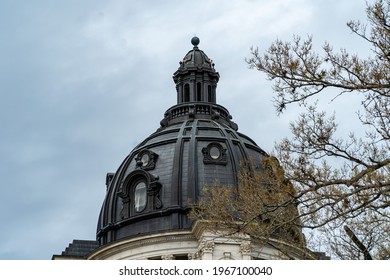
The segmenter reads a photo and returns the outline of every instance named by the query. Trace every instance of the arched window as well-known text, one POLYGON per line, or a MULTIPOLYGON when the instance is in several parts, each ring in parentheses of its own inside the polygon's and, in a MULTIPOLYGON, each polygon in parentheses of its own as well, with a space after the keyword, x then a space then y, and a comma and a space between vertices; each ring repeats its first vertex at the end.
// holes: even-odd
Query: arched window
POLYGON ((210 84, 209 86, 208 84, 208 102, 212 102, 212 90, 210 89, 212 89, 210 84))
POLYGON ((185 102, 189 102, 190 100, 190 89, 189 84, 185 84, 184 87, 184 96, 183 100, 184 99, 183 101, 185 102))
POLYGON ((197 101, 202 101, 201 87, 201 83, 199 81, 197 84, 197 101))
POLYGON ((120 209, 119 216, 122 219, 127 219, 145 212, 146 213, 162 208, 162 202, 160 198, 162 184, 158 182, 158 179, 148 172, 142 169, 138 166, 136 170, 132 171, 124 180, 122 186, 118 192, 118 195, 122 204, 120 209))
POLYGON ((212 86, 212 102, 215 103, 216 103, 216 86, 214 86, 216 85, 212 86))
POLYGON ((141 212, 145 209, 147 201, 147 189, 145 181, 141 180, 136 183, 134 190, 134 208, 136 212, 141 212))

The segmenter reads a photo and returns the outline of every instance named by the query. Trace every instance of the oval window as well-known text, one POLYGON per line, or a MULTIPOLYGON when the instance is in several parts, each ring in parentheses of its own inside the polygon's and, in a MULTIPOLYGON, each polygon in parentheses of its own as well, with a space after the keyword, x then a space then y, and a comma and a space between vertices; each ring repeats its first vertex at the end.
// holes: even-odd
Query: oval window
POLYGON ((147 198, 147 192, 146 185, 144 181, 140 181, 142 182, 138 182, 135 188, 134 195, 134 204, 135 210, 136 212, 140 212, 144 210, 146 206, 147 198))
POLYGON ((149 155, 150 154, 146 153, 144 154, 143 154, 141 158, 142 166, 144 167, 148 165, 150 160, 149 155))
POLYGON ((211 157, 211 158, 215 160, 219 158, 221 154, 220 149, 216 146, 212 146, 209 151, 209 153, 211 157))

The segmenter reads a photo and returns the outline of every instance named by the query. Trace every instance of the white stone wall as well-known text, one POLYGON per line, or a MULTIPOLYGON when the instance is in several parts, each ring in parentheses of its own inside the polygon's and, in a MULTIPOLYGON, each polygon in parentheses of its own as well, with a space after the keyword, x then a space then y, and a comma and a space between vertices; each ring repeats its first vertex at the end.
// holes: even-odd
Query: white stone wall
POLYGON ((222 234, 209 231, 202 223, 198 222, 194 226, 192 231, 182 231, 154 234, 137 237, 129 238, 110 243, 97 249, 88 256, 88 259, 102 259, 113 260, 136 259, 140 260, 151 259, 155 259, 168 260, 177 258, 195 260, 218 260, 222 259, 239 260, 262 259, 313 259, 316 257, 310 251, 302 249, 281 241, 275 240, 270 240, 265 244, 261 244, 242 234, 231 237, 226 237, 222 234), (281 251, 276 248, 283 248, 281 251))

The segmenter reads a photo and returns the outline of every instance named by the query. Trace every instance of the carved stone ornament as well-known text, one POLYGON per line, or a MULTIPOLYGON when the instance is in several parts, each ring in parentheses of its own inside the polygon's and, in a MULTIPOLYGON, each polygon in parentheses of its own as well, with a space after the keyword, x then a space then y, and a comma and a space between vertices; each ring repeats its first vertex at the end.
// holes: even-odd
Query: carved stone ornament
POLYGON ((203 254, 206 253, 212 253, 214 249, 215 245, 216 244, 212 241, 205 241, 203 242, 202 242, 201 246, 201 250, 203 254))
POLYGON ((161 127, 156 131, 159 131, 168 126, 169 122, 169 121, 172 117, 170 110, 168 113, 167 111, 164 115, 164 118, 160 121, 160 125, 161 127))
POLYGON ((251 254, 252 249, 251 244, 251 242, 249 241, 243 241, 240 245, 240 252, 243 254, 251 254))
POLYGON ((188 259, 191 260, 199 260, 200 257, 199 252, 194 252, 196 253, 189 253, 188 255, 188 259))
POLYGON ((223 254, 223 258, 221 259, 228 260, 233 260, 231 252, 224 252, 223 254))
POLYGON ((159 155, 149 150, 143 150, 141 151, 140 151, 135 159, 137 167, 138 167, 144 170, 152 170, 155 168, 158 156, 159 155))
POLYGON ((167 254, 169 255, 162 255, 161 258, 163 260, 173 260, 174 259, 172 254, 167 254))

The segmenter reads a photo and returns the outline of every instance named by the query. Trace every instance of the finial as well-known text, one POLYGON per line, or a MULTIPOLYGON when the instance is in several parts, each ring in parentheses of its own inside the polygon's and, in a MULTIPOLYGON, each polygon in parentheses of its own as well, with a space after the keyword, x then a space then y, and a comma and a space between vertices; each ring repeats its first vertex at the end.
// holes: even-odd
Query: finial
POLYGON ((191 43, 195 46, 193 47, 197 47, 200 42, 200 39, 198 37, 194 36, 191 40, 191 43))

